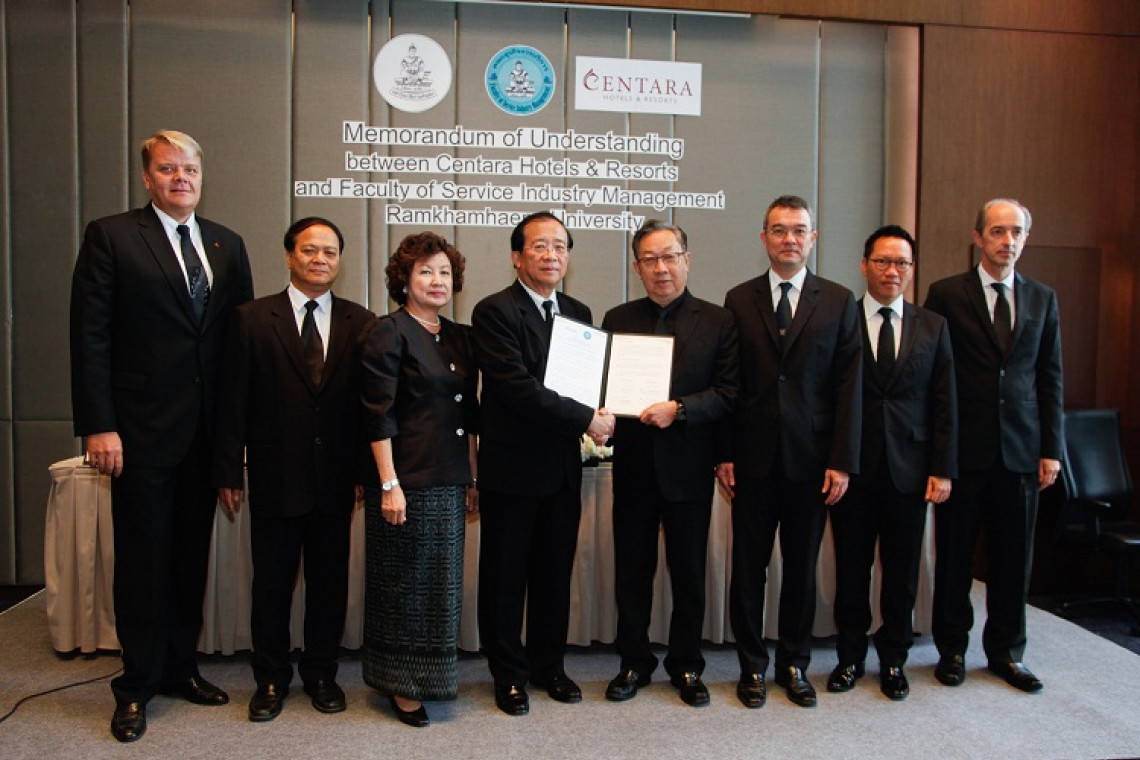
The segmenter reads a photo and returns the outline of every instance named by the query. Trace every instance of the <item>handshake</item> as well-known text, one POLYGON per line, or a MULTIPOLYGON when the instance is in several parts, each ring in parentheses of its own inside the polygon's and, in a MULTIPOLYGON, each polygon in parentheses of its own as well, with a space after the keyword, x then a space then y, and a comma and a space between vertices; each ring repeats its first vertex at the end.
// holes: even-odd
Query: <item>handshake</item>
POLYGON ((607 440, 613 435, 616 419, 614 415, 604 408, 595 411, 592 421, 586 431, 586 435, 598 445, 604 445, 607 440))

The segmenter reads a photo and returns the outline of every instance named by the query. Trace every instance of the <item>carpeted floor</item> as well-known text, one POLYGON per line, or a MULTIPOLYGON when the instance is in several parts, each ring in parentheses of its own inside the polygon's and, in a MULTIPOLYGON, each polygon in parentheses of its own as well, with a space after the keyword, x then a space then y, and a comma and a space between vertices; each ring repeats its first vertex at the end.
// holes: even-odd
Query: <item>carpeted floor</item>
MULTIPOLYGON (((509 760, 515 758, 731 759, 736 758, 893 758, 1071 760, 1140 757, 1140 657, 1052 615, 1030 608, 1028 663, 1045 682, 1045 691, 1034 696, 1017 692, 984 670, 978 641, 972 642, 967 683, 955 690, 938 685, 931 674, 937 655, 928 636, 917 642, 907 668, 913 692, 907 701, 894 704, 878 693, 875 662, 855 692, 839 695, 820 693, 820 706, 810 710, 795 707, 776 689, 763 710, 747 711, 735 700, 736 657, 731 647, 708 647, 706 677, 713 703, 702 710, 684 706, 668 683, 656 681, 628 703, 607 703, 601 694, 617 667, 617 656, 605 648, 574 651, 566 667, 587 693, 581 705, 560 705, 533 689, 531 715, 517 719, 495 710, 485 661, 477 656, 461 660, 459 701, 428 705, 434 725, 421 731, 397 723, 386 704, 361 683, 359 660, 351 654, 343 658, 340 679, 350 700, 347 713, 319 715, 296 687, 279 719, 267 724, 251 724, 244 715, 253 686, 246 656, 203 658, 203 675, 230 691, 232 703, 213 709, 159 697, 150 703, 150 728, 141 741, 125 746, 112 741, 107 727, 113 703, 105 679, 24 702, 0 727, 0 758, 268 758, 353 758, 509 760)), ((119 661, 111 656, 62 660, 50 648, 41 593, 0 615, 0 714, 7 713, 24 695, 114 672, 119 661)), ((819 689, 835 661, 834 649, 819 647, 810 674, 819 689)))

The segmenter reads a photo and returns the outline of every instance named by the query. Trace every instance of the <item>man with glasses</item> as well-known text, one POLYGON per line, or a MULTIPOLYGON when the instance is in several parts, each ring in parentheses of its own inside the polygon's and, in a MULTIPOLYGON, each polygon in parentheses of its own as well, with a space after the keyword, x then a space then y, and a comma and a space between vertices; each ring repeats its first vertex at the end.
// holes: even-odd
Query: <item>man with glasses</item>
POLYGON ((709 692, 701 678, 705 663, 700 647, 705 607, 705 569, 715 470, 715 432, 734 408, 738 384, 737 335, 732 315, 725 309, 693 296, 686 287, 691 259, 684 230, 660 220, 647 220, 632 238, 633 266, 648 296, 611 309, 601 323, 604 330, 674 336, 670 396, 647 406, 638 417, 618 418, 614 437, 613 524, 616 598, 618 610, 617 648, 621 657, 620 672, 606 688, 606 699, 619 702, 635 697, 638 687, 647 685, 658 663, 648 636, 658 555, 658 534, 663 524, 673 604, 665 668, 684 703, 698 707, 709 703, 709 692))
POLYGON ((976 216, 973 241, 981 251, 980 266, 931 285, 925 306, 947 318, 955 359, 961 447, 960 475, 950 499, 936 509, 936 560, 933 631, 940 658, 934 674, 943 685, 958 686, 966 679, 965 655, 973 622, 971 598, 973 548, 984 525, 987 619, 982 639, 989 669, 1017 689, 1035 693, 1043 684, 1021 661, 1026 643, 1026 605, 1039 491, 1055 483, 1064 446, 1061 345, 1057 299, 1053 290, 1014 271, 1033 222, 1028 209, 1013 199, 994 199, 983 205, 976 216))
POLYGON ((478 614, 480 635, 494 681, 496 706, 511 716, 529 712, 528 680, 559 702, 580 702, 581 688, 565 674, 563 662, 569 621, 570 583, 581 509, 580 437, 584 432, 601 444, 613 433, 614 416, 603 409, 596 410, 543 386, 553 315, 561 314, 589 324, 592 314, 586 305, 555 290, 566 274, 573 239, 557 217, 545 211, 523 217, 511 234, 511 260, 519 276, 515 283, 477 303, 472 315, 473 334, 482 381, 479 461, 481 528, 478 614), (524 606, 526 611, 526 646, 521 639, 524 606))
POLYGON ((859 302, 863 328, 863 392, 861 464, 846 498, 830 510, 836 563, 835 623, 838 629, 838 664, 827 681, 828 692, 848 692, 864 674, 869 630, 872 621, 870 573, 878 543, 881 572, 880 609, 883 623, 873 636, 880 664, 880 691, 891 700, 906 699, 910 689, 903 667, 913 640, 913 610, 916 597, 927 501, 940 504, 947 500, 956 471, 957 412, 950 335, 944 318, 906 302, 903 296, 913 276, 915 243, 906 229, 892 225, 878 229, 867 238, 860 266, 867 283, 866 296, 859 302))
POLYGON ((735 315, 740 335, 741 390, 727 451, 722 452, 716 478, 733 500, 733 555, 730 616, 742 672, 736 693, 745 707, 758 708, 766 702, 765 672, 770 659, 764 635, 766 573, 778 527, 783 566, 774 679, 793 703, 807 708, 816 705, 816 693, 805 674, 811 655, 811 628, 815 610, 815 572, 828 507, 836 504, 846 493, 850 473, 858 471, 860 448, 861 368, 862 349, 856 304, 850 290, 814 275, 805 266, 817 236, 808 202, 797 196, 779 196, 768 208, 761 236, 770 262, 769 271, 730 290, 724 304, 735 315))

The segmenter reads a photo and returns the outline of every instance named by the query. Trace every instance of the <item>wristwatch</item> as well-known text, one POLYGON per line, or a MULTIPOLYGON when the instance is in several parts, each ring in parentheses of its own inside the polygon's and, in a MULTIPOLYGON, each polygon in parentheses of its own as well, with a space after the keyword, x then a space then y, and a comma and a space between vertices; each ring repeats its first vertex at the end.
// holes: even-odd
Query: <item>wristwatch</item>
POLYGON ((687 420, 687 415, 684 403, 679 398, 674 400, 677 406, 675 417, 675 420, 683 422, 687 420))
POLYGON ((391 491, 395 486, 399 485, 399 481, 397 478, 395 478, 381 482, 381 489, 386 492, 391 491))

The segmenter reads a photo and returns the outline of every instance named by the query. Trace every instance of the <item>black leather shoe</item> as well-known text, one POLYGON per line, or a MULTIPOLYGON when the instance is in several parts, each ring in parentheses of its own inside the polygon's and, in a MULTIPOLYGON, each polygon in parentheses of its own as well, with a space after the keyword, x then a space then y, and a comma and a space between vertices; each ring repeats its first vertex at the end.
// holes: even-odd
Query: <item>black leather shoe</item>
POLYGON ((802 707, 815 707, 817 700, 815 689, 806 678, 802 670, 796 666, 788 666, 782 670, 778 670, 775 677, 776 684, 785 688, 788 698, 794 703, 802 707))
POLYGON ((116 706, 110 725, 111 732, 115 739, 124 743, 136 741, 145 733, 147 726, 145 705, 138 702, 131 702, 116 706))
POLYGON ((746 708, 754 709, 762 707, 766 701, 766 686, 764 674, 746 673, 741 675, 736 688, 736 692, 739 699, 746 708))
POLYGON ((691 706, 698 707, 708 705, 710 700, 709 692, 698 673, 689 671, 671 677, 671 684, 679 690, 682 701, 691 706))
POLYGON ((288 686, 280 686, 272 684, 259 685, 250 701, 248 708, 248 717, 251 722, 262 722, 271 721, 279 715, 288 692, 288 686))
POLYGON ((430 723, 430 720, 426 710, 422 703, 418 709, 409 711, 401 709, 398 704, 394 696, 388 696, 389 702, 395 713, 397 718, 404 724, 417 728, 427 727, 430 723))
POLYGON ((891 700, 900 701, 906 698, 909 694, 909 683, 901 666, 893 666, 880 670, 880 688, 882 693, 891 700))
POLYGON ((962 684, 966 677, 965 661, 963 655, 947 655, 941 657, 933 673, 938 681, 947 686, 957 686, 962 684))
POLYGON ((1000 676, 1010 685, 1025 692, 1031 693, 1040 691, 1043 687, 1043 683, 1021 662, 990 662, 987 669, 1000 676))
POLYGON ((618 675, 610 681, 606 689, 605 698, 611 701, 625 701, 636 696, 638 688, 649 685, 651 681, 650 675, 643 675, 632 669, 627 668, 620 671, 618 675))
POLYGON ((532 678, 530 682, 539 687, 545 689, 551 698, 562 703, 576 703, 581 701, 582 695, 580 687, 563 672, 558 672, 547 679, 538 679, 532 678))
POLYGON ((526 715, 529 711, 529 698, 524 686, 517 686, 509 684, 496 684, 494 688, 496 706, 506 714, 514 716, 526 715))
POLYGON ((344 692, 332 679, 320 679, 310 684, 306 684, 304 688, 305 693, 311 697, 312 704, 315 709, 323 713, 336 713, 343 712, 346 708, 346 698, 344 692))
POLYGON ((830 673, 826 686, 827 690, 834 693, 847 692, 854 688, 858 679, 865 675, 865 664, 861 662, 854 664, 840 664, 830 673))
POLYGON ((199 675, 190 678, 167 689, 164 693, 183 698, 192 703, 202 705, 218 706, 227 704, 229 700, 227 693, 199 675))

